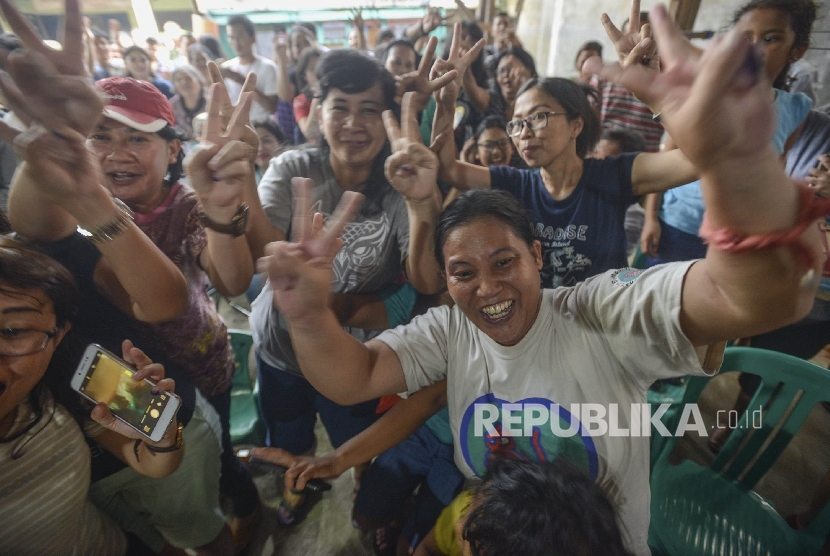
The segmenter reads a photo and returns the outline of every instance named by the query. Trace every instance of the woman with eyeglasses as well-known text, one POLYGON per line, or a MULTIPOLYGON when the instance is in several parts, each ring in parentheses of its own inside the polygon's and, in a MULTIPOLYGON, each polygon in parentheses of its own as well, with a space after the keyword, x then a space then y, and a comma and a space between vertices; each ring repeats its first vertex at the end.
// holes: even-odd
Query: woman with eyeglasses
POLYGON ((516 153, 512 141, 505 131, 505 121, 497 116, 488 116, 481 122, 472 138, 465 143, 460 156, 464 162, 485 167, 494 166, 513 166, 520 160, 514 160, 516 153))
MULTIPOLYGON (((543 266, 541 271, 543 287, 570 286, 610 269, 627 266, 624 223, 625 211, 637 196, 674 187, 695 176, 694 168, 680 152, 658 153, 632 153, 600 160, 586 158, 598 140, 600 131, 596 114, 587 100, 585 87, 560 77, 528 80, 517 93, 512 118, 505 128, 520 156, 530 169, 524 170, 501 166, 484 167, 457 160, 453 142, 444 141, 440 149, 440 179, 460 190, 493 188, 509 191, 533 214, 535 236, 542 244, 543 266)), ((435 134, 451 125, 458 86, 454 81, 442 89, 436 112, 435 134)), ((452 67, 448 62, 438 61, 435 70, 440 73, 452 67)))

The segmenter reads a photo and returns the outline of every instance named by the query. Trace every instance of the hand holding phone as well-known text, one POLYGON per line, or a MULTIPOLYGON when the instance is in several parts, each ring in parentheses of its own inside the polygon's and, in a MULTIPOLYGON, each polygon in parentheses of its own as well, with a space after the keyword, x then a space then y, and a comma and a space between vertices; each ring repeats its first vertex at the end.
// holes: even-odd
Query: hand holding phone
MULTIPOLYGON (((252 467, 264 467, 276 472, 280 477, 284 477, 289 468, 285 466, 278 464, 256 456, 250 455, 248 458, 248 464, 252 467)), ((324 492, 331 489, 333 485, 318 478, 313 478, 308 480, 302 492, 324 492)))
POLYGON ((119 358, 95 343, 88 346, 72 380, 72 387, 82 395, 97 404, 90 415, 96 422, 128 438, 160 442, 173 422, 182 400, 172 392, 175 385, 173 379, 165 379, 163 366, 154 363, 127 339, 122 345, 124 360, 119 358))

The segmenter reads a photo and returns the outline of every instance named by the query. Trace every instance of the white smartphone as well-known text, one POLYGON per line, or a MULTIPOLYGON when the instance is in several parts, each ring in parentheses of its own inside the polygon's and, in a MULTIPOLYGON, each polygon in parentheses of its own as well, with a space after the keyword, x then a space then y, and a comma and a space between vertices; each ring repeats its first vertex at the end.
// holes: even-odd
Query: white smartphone
POLYGON ((97 344, 90 344, 86 349, 79 365, 76 370, 71 383, 72 388, 93 402, 106 404, 115 416, 154 442, 160 441, 181 405, 181 399, 174 394, 166 392, 152 394, 155 385, 151 380, 133 381, 135 370, 121 359, 97 344))

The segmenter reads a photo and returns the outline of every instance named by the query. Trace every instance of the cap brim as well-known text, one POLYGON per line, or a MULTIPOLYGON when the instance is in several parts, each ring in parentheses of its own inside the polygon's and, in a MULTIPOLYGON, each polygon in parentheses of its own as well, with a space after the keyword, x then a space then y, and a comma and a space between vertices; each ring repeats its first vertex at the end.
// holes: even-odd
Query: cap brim
POLYGON ((153 119, 144 114, 131 110, 119 107, 109 105, 104 107, 103 112, 104 116, 112 119, 129 126, 137 130, 150 133, 154 133, 159 131, 166 127, 169 123, 164 119, 153 119))

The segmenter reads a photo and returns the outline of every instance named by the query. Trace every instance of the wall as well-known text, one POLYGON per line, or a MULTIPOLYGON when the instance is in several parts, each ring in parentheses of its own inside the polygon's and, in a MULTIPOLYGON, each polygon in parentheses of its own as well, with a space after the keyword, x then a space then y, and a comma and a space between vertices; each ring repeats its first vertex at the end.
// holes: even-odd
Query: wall
MULTIPOLYGON (((517 32, 528 50, 534 55, 540 73, 550 76, 570 77, 575 75, 574 60, 579 46, 589 40, 598 40, 605 45, 604 58, 608 63, 616 60, 612 43, 607 37, 600 21, 600 15, 604 12, 608 13, 614 23, 619 26, 628 17, 630 0, 526 0, 518 26, 517 32)), ((820 50, 819 48, 830 48, 830 2, 825 2, 821 13, 824 17, 814 24, 813 45, 817 48, 809 50, 805 58, 817 67, 819 74, 818 105, 830 103, 830 50, 820 50)), ((730 22, 732 13, 746 0, 702 0, 694 30, 720 30, 730 22)), ((641 0, 641 10, 648 10, 656 4, 657 0, 641 0)), ((705 46, 706 41, 697 41, 700 45, 705 46)))

